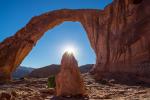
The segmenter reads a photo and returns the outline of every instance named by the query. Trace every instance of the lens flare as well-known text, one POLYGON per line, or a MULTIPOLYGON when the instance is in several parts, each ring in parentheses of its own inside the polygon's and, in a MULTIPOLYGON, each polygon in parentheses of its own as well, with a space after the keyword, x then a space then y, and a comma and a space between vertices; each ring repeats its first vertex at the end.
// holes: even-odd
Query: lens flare
POLYGON ((76 51, 74 47, 68 46, 66 48, 65 46, 64 52, 66 52, 70 54, 74 54, 75 56, 76 52, 76 51))

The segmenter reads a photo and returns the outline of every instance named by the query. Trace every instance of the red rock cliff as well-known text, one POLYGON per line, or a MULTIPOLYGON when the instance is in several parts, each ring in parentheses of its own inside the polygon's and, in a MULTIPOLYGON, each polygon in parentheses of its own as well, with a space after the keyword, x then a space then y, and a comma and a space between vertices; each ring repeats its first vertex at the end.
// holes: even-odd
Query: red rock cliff
POLYGON ((30 22, 23 28, 16 33, 15 35, 4 40, 0 45, 0 75, 1 79, 9 79, 11 73, 21 62, 32 49, 35 45, 37 41, 41 38, 46 31, 61 23, 65 21, 77 21, 81 22, 85 29, 87 33, 91 46, 94 50, 96 54, 97 60, 96 58, 96 63, 92 71, 99 77, 103 73, 122 73, 126 74, 127 73, 138 76, 138 78, 150 83, 149 80, 150 76, 149 71, 150 73, 150 28, 149 30, 150 24, 150 0, 114 0, 114 2, 103 9, 105 10, 92 10, 88 9, 80 10, 68 10, 66 9, 49 12, 32 18, 30 22))

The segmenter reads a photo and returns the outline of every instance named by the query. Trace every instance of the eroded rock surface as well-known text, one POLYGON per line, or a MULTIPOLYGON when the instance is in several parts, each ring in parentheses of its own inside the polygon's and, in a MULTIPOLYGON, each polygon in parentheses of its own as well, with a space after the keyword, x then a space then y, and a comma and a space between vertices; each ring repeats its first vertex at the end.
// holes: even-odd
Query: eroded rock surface
POLYGON ((115 0, 103 10, 86 9, 82 10, 68 10, 66 9, 48 12, 39 16, 33 17, 27 25, 16 33, 15 35, 6 39, 0 43, 0 80, 5 81, 10 79, 11 74, 27 55, 32 49, 36 44, 36 43, 43 35, 46 31, 61 23, 65 21, 77 21, 81 22, 87 33, 91 46, 94 50, 96 54, 96 63, 93 69, 93 73, 99 78, 107 76, 112 76, 117 73, 124 75, 129 76, 127 75, 134 77, 135 79, 150 83, 150 36, 149 37, 150 31, 150 12, 149 14, 150 8, 150 0, 115 0))
POLYGON ((75 58, 71 52, 71 54, 66 52, 63 56, 61 62, 61 66, 60 71, 56 77, 56 95, 59 96, 72 96, 81 95, 85 95, 85 86, 82 78, 80 74, 80 71, 78 67, 78 64, 75 58))

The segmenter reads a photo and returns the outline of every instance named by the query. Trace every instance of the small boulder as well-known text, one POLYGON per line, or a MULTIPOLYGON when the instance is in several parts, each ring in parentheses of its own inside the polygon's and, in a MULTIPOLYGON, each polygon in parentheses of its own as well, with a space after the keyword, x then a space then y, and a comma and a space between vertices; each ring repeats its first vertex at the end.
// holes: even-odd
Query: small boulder
POLYGON ((0 100, 10 100, 11 98, 11 94, 4 92, 2 92, 0 96, 0 100))
POLYGON ((39 93, 46 94, 51 94, 51 95, 55 93, 55 89, 53 88, 47 88, 49 89, 44 89, 38 90, 41 92, 39 93))

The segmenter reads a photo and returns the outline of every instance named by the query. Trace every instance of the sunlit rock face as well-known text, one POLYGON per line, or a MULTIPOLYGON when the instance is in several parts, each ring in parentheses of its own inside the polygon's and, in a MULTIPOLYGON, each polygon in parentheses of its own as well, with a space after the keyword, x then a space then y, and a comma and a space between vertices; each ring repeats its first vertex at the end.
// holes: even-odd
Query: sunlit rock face
POLYGON ((85 93, 85 88, 83 80, 80 74, 80 70, 79 70, 77 61, 73 55, 74 54, 70 54, 66 52, 63 56, 61 62, 61 64, 60 71, 56 78, 56 95, 59 96, 63 96, 78 95, 84 95, 85 93))
POLYGON ((3 75, 9 78, 11 74, 33 48, 38 40, 40 39, 47 30, 51 29, 55 26, 65 21, 77 21, 81 22, 87 33, 91 46, 95 52, 96 56, 96 62, 95 66, 92 71, 97 77, 104 76, 110 74, 117 73, 121 73, 125 75, 129 74, 142 81, 150 83, 150 73, 149 75, 150 69, 150 28, 149 30, 150 24, 150 0, 115 0, 103 10, 86 9, 82 10, 68 10, 66 9, 48 12, 39 16, 33 17, 29 23, 25 27, 18 31, 15 35, 4 40, 0 45, 0 70, 3 75))

